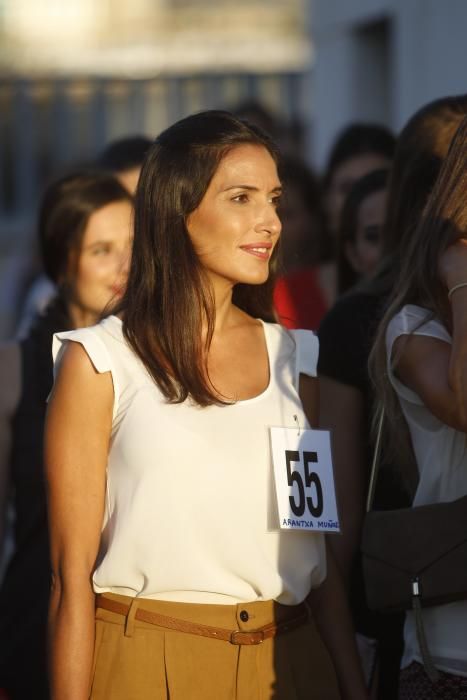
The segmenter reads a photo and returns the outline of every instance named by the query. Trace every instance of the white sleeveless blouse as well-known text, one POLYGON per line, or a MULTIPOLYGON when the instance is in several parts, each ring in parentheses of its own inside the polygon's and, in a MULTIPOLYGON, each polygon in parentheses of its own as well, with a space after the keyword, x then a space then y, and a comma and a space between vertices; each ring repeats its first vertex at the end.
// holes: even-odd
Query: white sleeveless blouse
MULTIPOLYGON (((414 506, 451 501, 467 494, 467 443, 465 434, 443 423, 426 408, 418 395, 400 381, 393 372, 390 361, 393 345, 399 336, 410 334, 432 337, 451 345, 452 339, 444 326, 435 318, 431 319, 428 310, 415 305, 405 305, 393 318, 387 328, 386 341, 389 378, 397 394, 409 428, 419 473, 419 481, 414 500, 414 506)), ((467 676, 467 600, 423 609, 424 626, 430 653, 436 666, 445 672, 467 676)), ((404 634, 405 649, 401 667, 406 667, 413 661, 423 662, 417 638, 414 615, 410 610, 406 615, 404 634)))
POLYGON ((316 377, 318 341, 311 331, 288 331, 276 324, 263 324, 270 366, 270 382, 264 392, 251 399, 224 406, 199 407, 188 400, 181 404, 169 405, 123 336, 121 321, 113 315, 96 326, 55 335, 53 354, 59 364, 65 341, 81 342, 97 372, 111 372, 114 389, 113 423, 107 469, 107 491, 100 552, 93 578, 94 590, 178 602, 229 604, 271 599, 287 605, 299 604, 326 576, 324 537, 320 532, 280 531, 273 482, 269 426, 296 427, 296 418, 302 427, 309 427, 297 392, 299 372, 316 377))

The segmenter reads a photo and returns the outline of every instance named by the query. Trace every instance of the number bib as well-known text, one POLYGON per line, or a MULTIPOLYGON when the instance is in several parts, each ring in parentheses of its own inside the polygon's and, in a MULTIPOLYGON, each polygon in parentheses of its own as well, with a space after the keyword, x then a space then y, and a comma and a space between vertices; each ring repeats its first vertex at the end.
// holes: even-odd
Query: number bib
POLYGON ((340 532, 331 455, 330 432, 322 430, 299 430, 295 428, 271 427, 270 432, 278 511, 281 529, 293 529, 326 532, 340 532))

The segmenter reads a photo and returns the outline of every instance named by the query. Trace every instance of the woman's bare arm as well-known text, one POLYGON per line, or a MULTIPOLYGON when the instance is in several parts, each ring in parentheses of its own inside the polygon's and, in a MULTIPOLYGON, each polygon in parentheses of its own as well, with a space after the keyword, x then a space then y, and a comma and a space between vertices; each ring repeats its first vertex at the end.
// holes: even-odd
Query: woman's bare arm
POLYGON ((432 337, 417 335, 404 335, 396 339, 393 346, 393 357, 397 358, 395 373, 402 383, 411 389, 418 395, 430 412, 442 422, 458 430, 467 432, 467 424, 462 407, 464 399, 452 385, 450 380, 451 362, 451 346, 448 342, 432 337))
MULTIPOLYGON (((450 299, 453 327, 453 340, 449 368, 449 384, 455 395, 462 425, 467 425, 467 292, 467 286, 463 286, 454 291, 450 299)), ((439 265, 439 271, 441 279, 449 290, 460 284, 467 283, 467 242, 461 239, 446 250, 441 257, 439 265)))
POLYGON ((112 416, 113 394, 112 380, 109 373, 97 374, 84 350, 78 343, 70 343, 65 351, 47 414, 45 436, 45 457, 49 518, 52 573, 52 585, 49 616, 51 695, 54 700, 86 700, 89 696, 94 639, 94 598, 91 579, 98 551, 104 510, 106 470, 112 416))
POLYGON ((320 395, 320 410, 319 423, 320 427, 331 432, 331 443, 337 499, 342 530, 340 534, 331 536, 329 542, 337 564, 341 572, 345 585, 349 586, 352 565, 360 544, 360 535, 363 517, 366 482, 366 454, 364 436, 365 427, 364 398, 361 392, 356 388, 326 377, 319 377, 320 395))
MULTIPOLYGON (((366 700, 367 694, 361 664, 356 645, 352 622, 341 574, 335 562, 333 554, 328 543, 326 547, 327 573, 325 581, 317 588, 310 592, 308 599, 313 610, 314 616, 323 641, 329 652, 335 668, 341 694, 342 700, 366 700)), ((317 428, 319 417, 319 391, 317 379, 311 378, 301 374, 299 390, 305 413, 311 426, 317 428)))
POLYGON ((0 346, 0 554, 3 550, 5 521, 10 477, 10 460, 12 433, 12 420, 19 403, 21 392, 21 355, 19 345, 15 343, 6 343, 0 346))
POLYGON ((339 686, 342 700, 366 700, 368 696, 360 660, 356 646, 353 626, 346 596, 340 573, 329 545, 327 545, 327 573, 325 581, 317 588, 312 590, 308 597, 321 636, 328 650, 334 665, 339 686))

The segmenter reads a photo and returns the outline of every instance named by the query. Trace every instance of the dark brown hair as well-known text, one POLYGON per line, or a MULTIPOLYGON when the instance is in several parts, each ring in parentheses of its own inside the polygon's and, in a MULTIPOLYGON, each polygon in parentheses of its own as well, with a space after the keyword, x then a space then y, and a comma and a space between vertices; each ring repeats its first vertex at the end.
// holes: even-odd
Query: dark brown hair
MULTIPOLYGON (((244 144, 264 146, 277 163, 278 154, 270 138, 259 129, 223 111, 207 111, 182 119, 160 134, 145 158, 136 193, 134 246, 128 283, 121 307, 124 313, 123 330, 128 342, 142 361, 162 393, 169 402, 182 402, 189 397, 201 406, 221 402, 210 383, 204 358, 211 341, 215 322, 215 310, 212 294, 187 231, 186 219, 199 205, 222 158, 234 147, 244 144), (203 321, 207 321, 207 337, 204 345, 202 338, 203 321)), ((269 279, 262 285, 237 284, 234 289, 233 302, 248 314, 266 320, 273 320, 272 294, 277 255, 277 245, 271 259, 269 279)))
POLYGON ((152 144, 153 141, 143 136, 129 136, 110 142, 106 147, 97 160, 98 167, 104 170, 115 173, 121 173, 134 168, 140 167, 148 150, 152 144))
POLYGON ((323 182, 324 190, 329 187, 336 171, 343 163, 357 157, 372 154, 380 155, 389 161, 393 158, 396 145, 395 137, 390 130, 381 124, 367 123, 352 123, 339 133, 332 147, 328 160, 323 182))
MULTIPOLYGON (((439 258, 446 248, 460 238, 467 238, 467 116, 464 116, 451 144, 423 213, 401 256, 401 269, 386 312, 379 327, 373 350, 370 359, 370 368, 378 397, 386 410, 386 442, 393 447, 393 454, 402 459, 411 447, 403 437, 404 433, 400 429, 403 419, 397 396, 387 376, 386 332, 389 323, 405 304, 416 304, 426 309, 450 330, 451 324, 450 309, 447 297, 447 290, 440 280, 438 269, 439 258)), ((398 357, 391 359, 393 367, 397 365, 398 357)))
POLYGON ((284 214, 281 242, 282 248, 282 262, 287 273, 287 266, 299 266, 314 265, 329 260, 332 256, 332 241, 327 230, 325 213, 323 203, 323 195, 319 181, 309 166, 302 160, 294 156, 286 155, 281 157, 279 174, 284 188, 281 209, 284 214), (295 191, 309 215, 311 223, 311 230, 304 231, 301 241, 295 241, 293 252, 287 244, 287 218, 288 196, 291 191, 295 191))
POLYGON ((69 269, 70 254, 79 249, 83 235, 91 215, 98 210, 111 203, 126 200, 132 203, 132 197, 122 185, 110 174, 92 171, 78 171, 68 174, 50 184, 42 198, 39 214, 38 231, 42 260, 46 274, 54 283, 59 284, 69 269))

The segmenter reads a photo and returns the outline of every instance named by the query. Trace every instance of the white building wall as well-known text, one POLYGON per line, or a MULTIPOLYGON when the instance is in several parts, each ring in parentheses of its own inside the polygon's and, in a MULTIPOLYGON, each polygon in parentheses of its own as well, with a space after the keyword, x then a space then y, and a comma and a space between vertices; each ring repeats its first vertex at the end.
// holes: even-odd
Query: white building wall
POLYGON ((317 167, 323 167, 331 145, 338 131, 353 120, 377 121, 384 123, 397 131, 402 127, 413 112, 428 101, 444 95, 467 92, 467 0, 310 0, 311 23, 316 57, 312 78, 313 119, 310 142, 311 158, 317 167))

